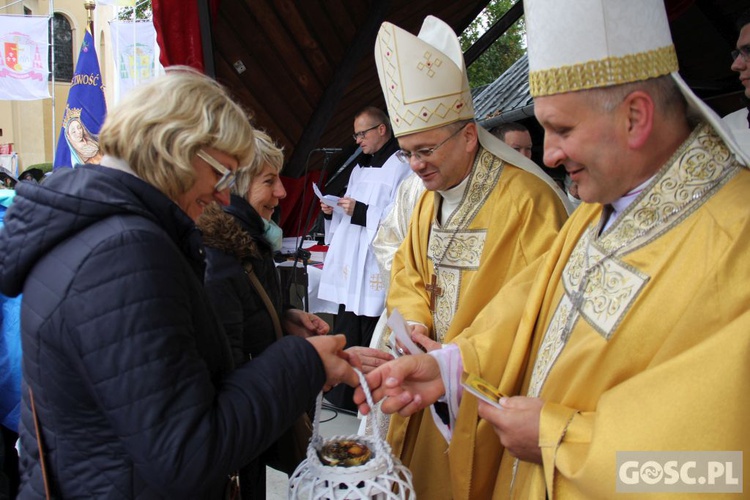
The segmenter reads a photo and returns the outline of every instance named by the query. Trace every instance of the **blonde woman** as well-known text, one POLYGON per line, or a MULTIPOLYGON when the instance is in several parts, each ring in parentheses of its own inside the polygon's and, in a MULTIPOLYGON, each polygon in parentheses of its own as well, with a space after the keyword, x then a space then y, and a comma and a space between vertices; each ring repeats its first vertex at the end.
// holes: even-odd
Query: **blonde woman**
POLYGON ((343 359, 344 337, 286 338, 270 347, 258 360, 234 370, 228 343, 203 287, 204 258, 200 234, 193 222, 211 202, 229 203, 229 192, 238 166, 250 164, 254 159, 253 131, 246 114, 216 82, 191 70, 175 70, 135 90, 109 114, 101 131, 102 164, 62 170, 40 185, 21 182, 0 237, 0 290, 14 297, 22 291, 23 384, 21 425, 21 498, 221 498, 229 475, 258 455, 309 405, 320 390, 344 380, 355 385, 358 377, 343 359))

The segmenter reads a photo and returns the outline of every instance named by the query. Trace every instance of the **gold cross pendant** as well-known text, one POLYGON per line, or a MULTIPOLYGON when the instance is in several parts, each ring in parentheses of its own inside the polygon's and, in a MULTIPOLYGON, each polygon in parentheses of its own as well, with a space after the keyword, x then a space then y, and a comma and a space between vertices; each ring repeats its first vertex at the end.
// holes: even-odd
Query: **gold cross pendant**
POLYGON ((430 311, 433 312, 435 311, 436 297, 443 295, 443 289, 437 285, 437 278, 436 274, 432 274, 431 279, 431 283, 425 285, 425 289, 430 293, 430 311))

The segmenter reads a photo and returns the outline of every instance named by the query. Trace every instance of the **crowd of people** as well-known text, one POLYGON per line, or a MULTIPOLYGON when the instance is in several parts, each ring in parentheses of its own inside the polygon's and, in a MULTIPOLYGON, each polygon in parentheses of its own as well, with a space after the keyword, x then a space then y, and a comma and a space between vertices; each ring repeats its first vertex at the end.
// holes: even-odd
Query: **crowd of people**
MULTIPOLYGON (((376 37, 375 60, 387 112, 369 105, 354 116, 353 138, 363 153, 337 206, 323 203, 329 246, 320 287, 321 297, 340 305, 335 325, 286 303, 273 258, 283 235, 272 216, 286 193, 280 178, 285 154, 219 83, 187 67, 176 67, 132 92, 109 113, 98 137, 98 163, 60 171, 41 182, 17 182, 14 190, 0 190, 0 291, 2 295, 2 458, 0 498, 156 497, 177 498, 226 498, 228 487, 238 487, 241 498, 266 498, 266 465, 290 474, 305 456, 294 446, 321 390, 340 407, 389 414, 387 439, 394 454, 411 470, 417 497, 432 499, 529 498, 610 498, 619 490, 618 453, 629 451, 750 452, 744 417, 750 410, 745 390, 750 350, 750 279, 749 122, 744 108, 723 121, 692 93, 680 76, 663 1, 639 0, 616 6, 604 0, 524 0, 530 79, 536 118, 544 131, 543 163, 566 171, 564 190, 533 161, 529 129, 511 123, 489 133, 477 124, 460 42, 448 24, 429 15, 417 36, 385 21, 376 37), (406 320, 418 353, 392 338, 384 320, 397 311, 406 320), (501 396, 485 402, 462 387, 466 375, 478 377, 501 396), (378 407, 368 407, 355 368, 362 370, 378 407), (417 64, 426 53, 441 59, 428 75, 417 64)), ((750 10, 738 20, 739 35, 732 62, 750 100, 750 10)))

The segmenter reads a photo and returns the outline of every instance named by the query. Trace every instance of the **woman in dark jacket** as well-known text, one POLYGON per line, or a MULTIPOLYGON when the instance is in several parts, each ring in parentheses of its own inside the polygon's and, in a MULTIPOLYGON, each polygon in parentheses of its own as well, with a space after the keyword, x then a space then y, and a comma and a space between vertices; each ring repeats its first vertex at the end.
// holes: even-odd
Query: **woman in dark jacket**
POLYGON ((203 250, 200 235, 193 222, 212 201, 227 204, 235 169, 253 160, 253 130, 247 116, 215 81, 183 67, 132 91, 119 106, 111 110, 100 132, 102 164, 55 172, 44 184, 20 183, 13 206, 8 210, 0 237, 0 291, 13 297, 22 292, 23 399, 21 413, 21 498, 44 497, 46 488, 56 498, 221 498, 229 475, 267 448, 314 399, 319 390, 342 381, 356 385, 358 377, 342 358, 343 337, 283 338, 252 362, 234 369, 225 335, 203 288, 203 250))
POLYGON ((205 285, 213 304, 221 319, 230 342, 236 367, 258 355, 276 339, 273 322, 263 301, 251 284, 246 273, 248 266, 252 268, 271 301, 284 333, 304 337, 327 334, 329 330, 328 324, 316 315, 292 308, 283 302, 278 273, 272 255, 281 248, 282 232, 271 218, 279 202, 287 194, 278 175, 283 165, 283 153, 264 132, 255 130, 256 155, 252 164, 238 170, 229 205, 221 207, 215 204, 206 209, 198 222, 206 247, 207 263, 205 285))
MULTIPOLYGON (((272 313, 280 324, 283 333, 304 337, 327 334, 330 326, 316 315, 292 308, 283 303, 279 279, 273 258, 274 251, 280 249, 282 231, 271 219, 275 208, 286 193, 279 176, 283 161, 283 153, 264 132, 255 130, 256 155, 252 164, 238 170, 229 206, 209 205, 198 221, 206 247, 206 289, 228 337, 236 366, 240 366, 258 355, 277 340, 272 313), (272 305, 271 312, 247 276, 251 268, 272 305)), ((297 459, 279 461, 279 453, 292 454, 292 449, 283 449, 291 444, 291 436, 285 435, 288 439, 280 440, 258 459, 242 469, 240 477, 243 499, 265 499, 265 465, 271 465, 291 475, 298 463, 297 459)))

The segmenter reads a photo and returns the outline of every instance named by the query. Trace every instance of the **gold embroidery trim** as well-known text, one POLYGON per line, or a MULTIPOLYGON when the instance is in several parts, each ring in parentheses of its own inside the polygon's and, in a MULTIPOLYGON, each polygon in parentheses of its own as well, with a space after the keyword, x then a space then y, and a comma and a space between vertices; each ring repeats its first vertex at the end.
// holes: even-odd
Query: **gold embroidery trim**
POLYGON ((472 171, 468 186, 458 208, 445 222, 444 228, 452 227, 460 221, 465 221, 464 227, 468 227, 481 209, 496 185, 504 168, 504 162, 484 148, 480 146, 472 171))
POLYGON ((538 97, 640 81, 665 75, 678 70, 677 56, 673 44, 662 48, 635 54, 631 54, 621 57, 613 57, 555 68, 529 72, 530 92, 533 97, 538 97))
MULTIPOLYGON (((678 149, 657 177, 633 202, 598 240, 593 237, 597 231, 594 225, 577 243, 563 272, 567 277, 562 278, 564 290, 539 347, 527 395, 536 397, 540 395, 548 376, 581 317, 580 312, 573 307, 569 289, 570 285, 580 286, 580 278, 575 272, 580 271, 583 252, 588 252, 595 248, 599 253, 620 249, 609 257, 610 263, 634 274, 637 289, 628 297, 620 297, 624 300, 617 309, 615 321, 605 330, 593 324, 591 316, 584 314, 583 319, 606 340, 610 340, 650 277, 623 262, 622 257, 652 242, 676 226, 705 203, 742 168, 724 143, 711 126, 704 123, 695 129, 688 140, 678 149), (661 216, 653 216, 654 211, 666 207, 676 211, 666 214, 666 220, 661 216), (569 322, 569 315, 575 315, 575 321, 569 322)), ((607 292, 592 288, 592 292, 587 294, 590 299, 607 292)))
POLYGON ((504 169, 505 163, 487 150, 480 146, 470 175, 469 184, 458 207, 440 228, 434 221, 428 243, 428 257, 434 262, 436 255, 442 255, 448 260, 438 267, 438 282, 443 289, 443 296, 437 297, 436 310, 433 314, 433 322, 437 340, 442 342, 450 324, 449 319, 453 317, 459 302, 464 272, 478 269, 486 240, 487 228, 469 229, 473 221, 495 188, 504 169), (452 242, 448 234, 454 232, 453 247, 444 248, 452 242))

